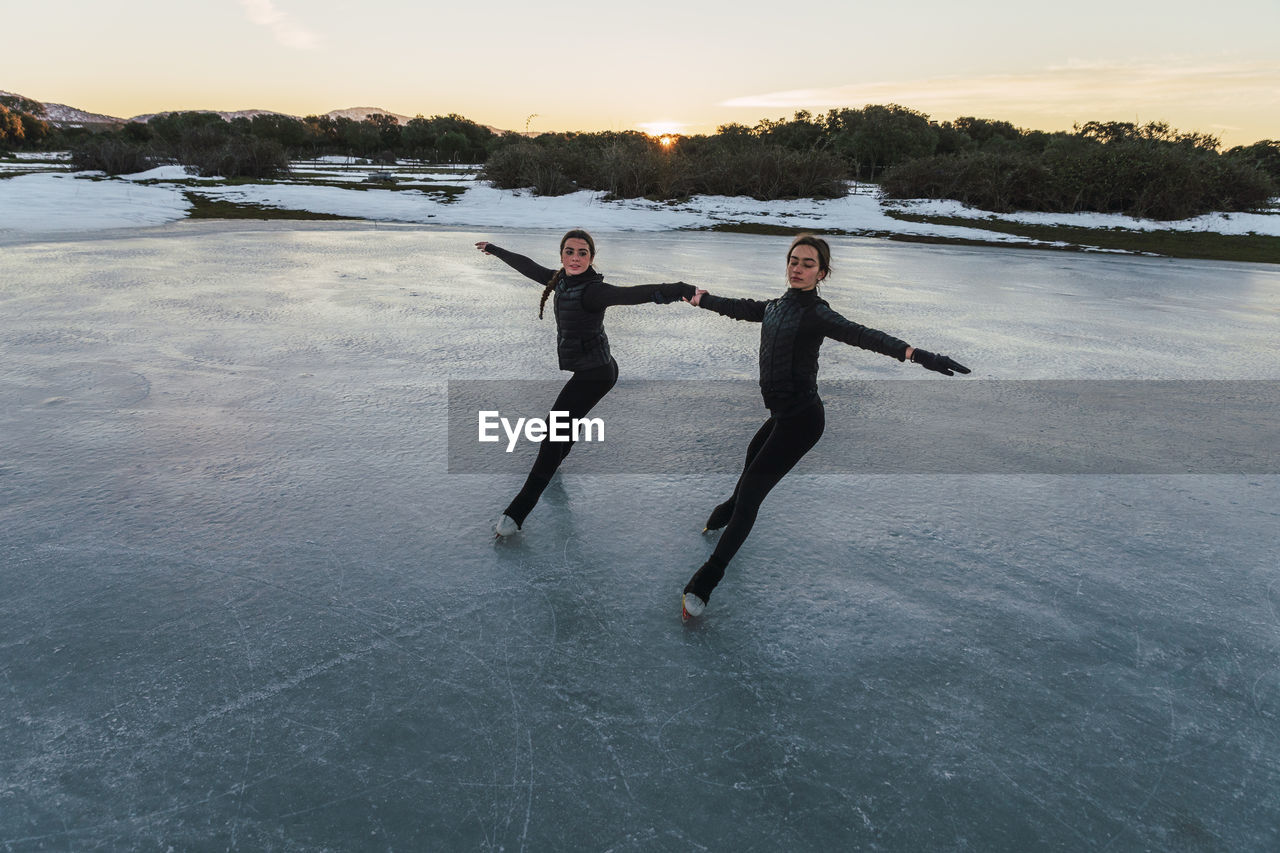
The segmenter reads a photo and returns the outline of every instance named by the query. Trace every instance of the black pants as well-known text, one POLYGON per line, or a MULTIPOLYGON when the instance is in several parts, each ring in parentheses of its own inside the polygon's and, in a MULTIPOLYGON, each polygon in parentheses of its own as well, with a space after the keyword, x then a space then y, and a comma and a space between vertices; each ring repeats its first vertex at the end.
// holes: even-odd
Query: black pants
POLYGON ((790 416, 768 418, 749 443, 744 469, 733 492, 733 513, 709 561, 722 570, 737 552, 752 529, 762 502, 772 489, 820 439, 825 427, 825 411, 820 400, 790 416))
MULTIPOLYGON (((609 363, 598 367, 574 372, 557 397, 550 411, 566 411, 570 419, 584 417, 614 386, 618 378, 618 365, 611 356, 609 363)), ((571 450, 574 441, 553 442, 547 437, 541 441, 537 457, 523 487, 503 513, 521 526, 537 502, 561 463, 571 450)))

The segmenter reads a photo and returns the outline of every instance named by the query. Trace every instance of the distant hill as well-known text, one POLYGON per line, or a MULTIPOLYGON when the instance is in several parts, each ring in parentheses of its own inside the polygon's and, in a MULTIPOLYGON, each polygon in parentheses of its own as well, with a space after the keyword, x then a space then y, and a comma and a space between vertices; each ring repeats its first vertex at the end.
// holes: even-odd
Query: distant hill
POLYGON ((52 123, 61 125, 106 124, 124 124, 124 120, 114 117, 88 112, 63 104, 45 103, 46 120, 52 123))
MULTIPOLYGON (((345 118, 355 121, 363 121, 368 115, 379 114, 391 115, 401 124, 407 123, 412 117, 400 115, 380 108, 362 107, 355 107, 346 109, 330 111, 324 115, 332 119, 345 118)), ((294 116, 276 111, 261 109, 250 109, 230 112, 214 110, 185 110, 181 112, 211 112, 220 115, 224 120, 229 121, 238 118, 252 118, 259 115, 277 115, 301 120, 302 116, 294 116)), ((133 116, 129 121, 145 122, 157 116, 167 115, 176 111, 167 111, 159 113, 133 116)))
POLYGON ((401 115, 381 108, 365 107, 354 107, 346 109, 329 111, 326 116, 333 119, 346 118, 356 121, 362 121, 369 115, 378 114, 389 115, 395 118, 399 124, 404 125, 414 117, 401 115))
MULTIPOLYGON (((377 114, 389 115, 396 119, 399 124, 403 125, 408 123, 413 117, 395 113, 386 109, 371 107, 355 107, 346 109, 330 111, 324 115, 332 119, 345 118, 355 121, 362 121, 370 115, 377 114)), ((503 135, 513 132, 491 126, 483 125, 494 134, 503 135)))
MULTIPOLYGON (((252 118, 259 115, 286 115, 275 111, 260 109, 250 109, 231 112, 212 110, 184 110, 180 112, 198 112, 215 113, 221 116, 224 120, 228 121, 238 118, 252 118)), ((168 115, 178 111, 166 111, 161 113, 139 115, 132 117, 127 121, 136 122, 147 122, 156 117, 168 115)))
MULTIPOLYGON (((146 122, 157 116, 168 115, 174 110, 123 118, 87 112, 67 105, 42 102, 46 112, 45 119, 54 125, 75 126, 94 124, 124 124, 130 122, 146 122)), ((402 125, 414 118, 376 107, 354 107, 327 112, 326 116, 333 119, 346 118, 355 121, 362 121, 368 116, 374 114, 391 115, 402 125)), ((238 118, 251 118, 258 115, 278 115, 301 120, 302 116, 294 116, 276 111, 261 109, 249 109, 231 112, 214 110, 182 110, 182 112, 214 112, 228 121, 238 118)), ((505 134, 511 132, 489 126, 489 130, 497 134, 505 134)), ((0 96, 17 94, 0 90, 0 96)))
MULTIPOLYGON (((99 124, 125 124, 125 119, 87 112, 67 105, 55 103, 43 103, 36 100, 44 106, 45 114, 43 118, 53 124, 66 125, 99 124)), ((0 96, 26 97, 11 92, 0 91, 0 96)))

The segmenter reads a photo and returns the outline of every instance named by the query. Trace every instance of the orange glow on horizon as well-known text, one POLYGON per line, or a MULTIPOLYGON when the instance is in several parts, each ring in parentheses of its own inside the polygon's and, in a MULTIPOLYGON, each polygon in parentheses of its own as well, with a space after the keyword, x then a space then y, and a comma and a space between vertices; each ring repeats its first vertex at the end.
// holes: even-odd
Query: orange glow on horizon
POLYGON ((659 139, 666 137, 678 137, 687 125, 685 123, 668 120, 645 122, 638 123, 637 127, 652 138, 659 139))

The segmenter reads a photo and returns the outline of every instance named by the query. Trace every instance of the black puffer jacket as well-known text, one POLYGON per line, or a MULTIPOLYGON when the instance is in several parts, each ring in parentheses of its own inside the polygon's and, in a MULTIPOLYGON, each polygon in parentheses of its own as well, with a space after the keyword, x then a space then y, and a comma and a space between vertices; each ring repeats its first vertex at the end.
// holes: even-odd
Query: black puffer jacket
POLYGON ((793 413, 819 399, 817 391, 818 353, 823 340, 827 337, 904 361, 908 344, 883 332, 854 323, 837 313, 813 290, 789 289, 782 297, 767 301, 727 298, 705 294, 699 301, 699 306, 734 319, 761 323, 760 366, 760 385, 765 404, 775 416, 784 416, 793 413))
POLYGON ((603 278, 589 267, 587 271, 575 276, 561 276, 554 290, 554 314, 557 326, 557 352, 560 369, 575 371, 601 366, 609 363, 611 357, 608 339, 603 327, 604 311, 588 311, 584 304, 584 296, 593 285, 603 284, 603 278))
POLYGON ((602 276, 591 267, 576 276, 565 276, 559 271, 544 267, 524 256, 487 243, 486 250, 529 278, 544 286, 558 275, 554 293, 554 314, 557 326, 557 350, 560 369, 570 371, 584 370, 608 364, 611 357, 608 339, 603 327, 604 309, 616 305, 663 304, 693 297, 696 288, 682 282, 619 287, 605 283, 602 276))

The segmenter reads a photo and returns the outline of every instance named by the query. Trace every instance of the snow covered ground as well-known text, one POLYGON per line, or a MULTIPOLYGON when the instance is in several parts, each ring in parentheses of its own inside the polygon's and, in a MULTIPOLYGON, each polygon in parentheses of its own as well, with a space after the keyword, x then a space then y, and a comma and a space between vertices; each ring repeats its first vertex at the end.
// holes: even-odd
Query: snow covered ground
POLYGON ((22 175, 0 180, 0 239, 50 232, 76 232, 159 225, 184 219, 192 204, 173 187, 140 185, 134 181, 97 178, 80 173, 22 175))
MULTIPOLYGON (((681 625, 677 592, 715 543, 698 531, 734 477, 665 459, 648 472, 600 471, 601 454, 578 447, 517 538, 494 543, 487 527, 523 479, 528 451, 498 474, 450 474, 449 387, 460 380, 555 381, 554 324, 536 319, 538 288, 471 245, 485 238, 551 263, 566 222, 608 206, 586 199, 543 200, 493 195, 493 207, 521 209, 548 228, 466 228, 368 222, 174 222, 154 228, 10 238, 0 255, 0 850, 513 850, 1271 850, 1280 848, 1280 589, 1274 548, 1280 501, 1274 444, 1254 474, 1123 475, 823 473, 815 454, 778 486, 702 621, 681 625)), ((1272 266, 834 238, 836 273, 824 293, 838 311, 969 363, 971 379, 948 379, 828 341, 821 358, 830 434, 819 445, 856 471, 860 446, 836 426, 859 421, 873 434, 920 421, 960 430, 945 407, 922 404, 888 413, 874 390, 849 394, 840 381, 913 378, 912 386, 961 389, 994 383, 1035 404, 1042 380, 1202 380, 1234 390, 1238 380, 1279 380, 1280 270, 1272 266)), ((656 444, 674 459, 689 445, 737 461, 763 413, 753 381, 759 330, 683 305, 611 308, 606 323, 625 381, 663 382, 667 395, 655 404, 619 385, 598 410, 660 436, 715 388, 740 390, 697 430, 656 444)), ((637 230, 635 210, 599 234, 599 267, 617 285, 679 277, 730 295, 766 297, 780 290, 785 237, 637 230)), ((118 213, 178 212, 166 185, 39 176, 87 211, 106 192, 125 193, 118 213)), ((1031 447, 1001 441, 1009 409, 994 401, 976 432, 1015 470, 1031 447)), ((1080 436, 1102 451, 1119 422, 1080 436)), ((1274 404, 1242 413, 1274 431, 1274 404)))
MULTIPOLYGON (((17 175, 0 181, 0 239, 35 233, 66 232, 164 223, 183 218, 191 205, 184 192, 244 204, 380 221, 466 227, 560 227, 567 223, 602 231, 663 231, 735 224, 769 225, 799 230, 817 228, 873 235, 898 234, 1016 244, 1036 243, 1026 238, 982 229, 982 220, 993 215, 952 202, 886 202, 865 187, 855 187, 842 199, 759 202, 751 198, 699 197, 673 204, 636 200, 605 201, 601 192, 583 191, 560 197, 537 197, 528 192, 496 190, 468 173, 402 166, 384 167, 347 162, 345 157, 297 164, 298 181, 228 185, 193 179, 177 167, 165 167, 137 175, 108 179, 94 173, 17 175), (973 219, 972 227, 905 222, 887 215, 892 211, 973 219), (393 176, 400 189, 349 187, 373 174, 393 176), (146 189, 133 186, 146 180, 146 189)), ((1280 214, 1214 214, 1176 222, 1158 222, 1117 215, 1085 214, 1016 214, 991 217, 1000 220, 1094 228, 1193 231, 1280 236, 1280 214)))
POLYGON ((14 160, 45 164, 63 161, 69 161, 71 158, 70 152, 12 152, 10 156, 14 160))
MULTIPOLYGON (((1280 235, 1280 210, 1266 213, 1216 213, 1175 221, 1160 221, 1136 218, 1119 214, 1079 213, 1045 213, 1023 212, 1008 214, 996 214, 966 206, 958 202, 942 200, 910 200, 892 202, 891 207, 904 213, 928 216, 955 217, 1027 223, 1037 225, 1057 225, 1088 228, 1138 230, 1144 231, 1167 230, 1186 232, 1207 232, 1231 235, 1254 234, 1275 236, 1280 235)), ((1273 202, 1280 204, 1279 198, 1273 202)))
POLYGON ((71 170, 69 153, 63 152, 14 152, 0 159, 0 177, 18 174, 45 173, 71 170))

